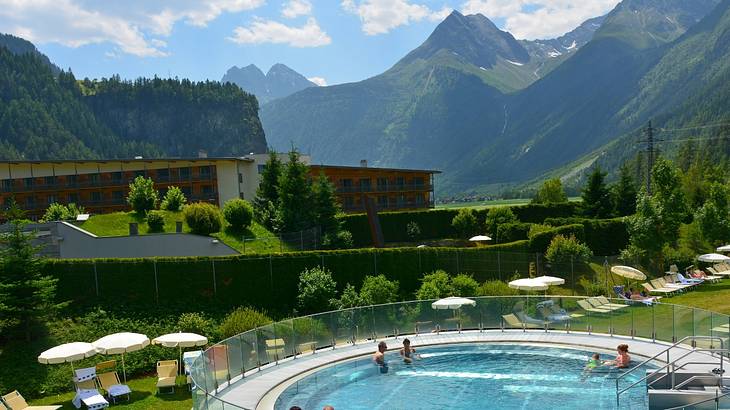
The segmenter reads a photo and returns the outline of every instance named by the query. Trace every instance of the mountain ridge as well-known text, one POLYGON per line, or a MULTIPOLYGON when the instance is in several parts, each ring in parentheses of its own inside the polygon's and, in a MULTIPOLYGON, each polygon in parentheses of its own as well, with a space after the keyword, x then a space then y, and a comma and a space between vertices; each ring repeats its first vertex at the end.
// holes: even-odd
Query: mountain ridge
POLYGON ((282 63, 277 63, 271 66, 269 70, 265 75, 254 63, 244 67, 234 66, 228 69, 220 81, 223 83, 229 82, 237 85, 245 91, 255 95, 259 101, 261 105, 265 104, 276 99, 285 97, 309 87, 314 87, 318 85, 310 81, 302 75, 282 63))

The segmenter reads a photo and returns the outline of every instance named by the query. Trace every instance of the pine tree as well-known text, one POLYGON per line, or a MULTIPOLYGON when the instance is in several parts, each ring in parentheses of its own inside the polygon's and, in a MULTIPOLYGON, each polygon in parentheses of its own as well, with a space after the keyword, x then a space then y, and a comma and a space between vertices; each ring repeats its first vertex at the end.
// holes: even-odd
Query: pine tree
POLYGON ((314 209, 316 225, 320 228, 322 233, 336 234, 340 229, 340 222, 337 217, 341 210, 340 205, 335 194, 335 187, 322 172, 319 176, 313 187, 314 201, 314 209))
POLYGON ((300 161, 300 155, 296 150, 292 150, 289 154, 289 162, 284 166, 283 173, 279 176, 278 189, 279 203, 276 213, 276 226, 280 232, 294 232, 306 229, 315 224, 315 216, 312 205, 313 201, 313 193, 311 180, 309 174, 309 167, 300 161))
POLYGON ((34 327, 52 316, 62 306, 54 302, 55 298, 57 279, 44 275, 41 270, 41 261, 37 255, 38 249, 31 244, 32 236, 23 232, 23 224, 16 222, 12 222, 10 231, 1 237, 2 248, 0 252, 0 331, 21 334, 29 343, 32 339, 34 327))
POLYGON ((606 218, 610 217, 613 209, 613 204, 611 200, 610 192, 605 183, 605 178, 607 174, 601 171, 600 167, 596 167, 590 175, 582 192, 582 202, 583 211, 586 216, 597 218, 606 218))
POLYGON ((274 220, 276 216, 276 208, 279 203, 278 185, 282 169, 282 164, 277 155, 273 150, 269 150, 269 159, 268 159, 261 173, 261 180, 256 192, 256 196, 253 202, 255 219, 261 224, 270 229, 274 227, 274 220))
POLYGON ((625 164, 621 166, 619 180, 613 187, 614 201, 614 207, 615 213, 619 216, 626 216, 634 214, 636 210, 637 192, 635 183, 631 174, 632 172, 630 168, 625 164))

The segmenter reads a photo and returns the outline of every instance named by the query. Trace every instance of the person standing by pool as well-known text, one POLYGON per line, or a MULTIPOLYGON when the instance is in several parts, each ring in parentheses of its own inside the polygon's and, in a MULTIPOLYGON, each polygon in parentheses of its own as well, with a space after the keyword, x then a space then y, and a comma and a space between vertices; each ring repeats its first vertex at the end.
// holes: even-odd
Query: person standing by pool
POLYGON ((385 360, 384 352, 385 353, 387 349, 387 344, 382 340, 378 345, 378 351, 374 353, 373 358, 373 362, 380 367, 380 373, 387 373, 388 369, 387 363, 385 360))
POLYGON ((621 344, 617 346, 617 356, 615 360, 605 362, 604 364, 616 366, 614 367, 618 368, 628 368, 630 361, 630 357, 628 353, 629 348, 627 344, 621 344))
POLYGON ((400 350, 400 355, 402 356, 405 363, 412 363, 415 357, 416 349, 411 347, 410 339, 406 338, 403 341, 403 346, 400 350))

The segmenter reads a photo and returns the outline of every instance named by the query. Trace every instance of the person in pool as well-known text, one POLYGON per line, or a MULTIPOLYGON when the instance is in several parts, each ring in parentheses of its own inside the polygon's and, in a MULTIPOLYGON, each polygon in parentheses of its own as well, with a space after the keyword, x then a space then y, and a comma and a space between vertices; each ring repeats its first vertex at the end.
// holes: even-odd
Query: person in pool
POLYGON ((412 363, 416 356, 416 349, 411 347, 410 339, 405 338, 403 341, 403 346, 400 350, 400 355, 402 356, 405 363, 412 363))
POLYGON ((600 366, 604 364, 600 361, 600 356, 598 353, 594 353, 591 357, 591 358, 585 367, 585 371, 591 371, 600 366))
POLYGON ((630 357, 628 353, 629 348, 627 344, 621 344, 617 346, 617 355, 616 359, 609 361, 604 362, 604 364, 613 366, 617 368, 628 368, 630 361, 630 357))
POLYGON ((387 344, 382 340, 378 345, 378 351, 374 353, 373 358, 373 362, 380 367, 380 373, 387 373, 388 369, 387 363, 385 360, 384 352, 385 353, 387 349, 387 344))

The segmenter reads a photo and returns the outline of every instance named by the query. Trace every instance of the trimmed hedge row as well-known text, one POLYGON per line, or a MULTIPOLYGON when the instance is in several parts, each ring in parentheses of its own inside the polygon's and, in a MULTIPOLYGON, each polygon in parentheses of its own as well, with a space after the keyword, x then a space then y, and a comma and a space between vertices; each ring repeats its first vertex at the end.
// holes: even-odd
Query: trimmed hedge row
POLYGON ((597 255, 615 255, 628 246, 630 240, 627 223, 624 218, 604 219, 568 218, 547 218, 544 223, 553 226, 562 226, 570 224, 580 224, 584 226, 585 242, 593 251, 597 255))
POLYGON ((584 226, 581 224, 573 224, 556 227, 547 231, 540 232, 532 236, 529 241, 530 249, 535 252, 545 253, 550 243, 555 236, 562 235, 567 237, 574 236, 579 240, 583 242, 585 241, 584 226))
POLYGON ((526 272, 534 256, 528 253, 528 240, 508 244, 466 249, 444 248, 415 248, 369 249, 276 254, 265 257, 241 256, 217 258, 177 258, 82 260, 49 260, 44 263, 44 271, 58 279, 57 298, 62 301, 71 301, 73 308, 81 309, 98 305, 113 305, 118 308, 143 309, 150 306, 224 308, 246 305, 264 309, 272 313, 290 314, 295 307, 299 274, 306 268, 323 266, 332 271, 340 291, 349 283, 359 287, 366 275, 383 273, 390 279, 399 281, 403 298, 412 298, 420 283, 422 273, 440 269, 453 273, 470 273, 480 282, 499 278, 515 271, 526 272))
POLYGON ((523 240, 527 240, 530 229, 533 224, 529 223, 518 222, 516 223, 509 223, 503 224, 498 226, 497 231, 497 240, 501 243, 506 243, 523 240))
MULTIPOLYGON (((429 210, 379 213, 379 217, 384 237, 386 242, 410 242, 406 229, 407 224, 412 221, 417 223, 421 230, 421 239, 432 239, 455 238, 458 234, 451 225, 452 220, 458 213, 459 209, 437 209, 429 210)), ((520 221, 526 223, 541 223, 547 218, 562 218, 576 216, 579 203, 570 202, 555 204, 532 204, 513 206, 509 207, 520 221)), ((354 214, 341 217, 344 229, 352 233, 355 247, 372 246, 372 241, 366 214, 354 214)), ((489 209, 481 209, 475 211, 478 221, 483 224, 489 209)))

